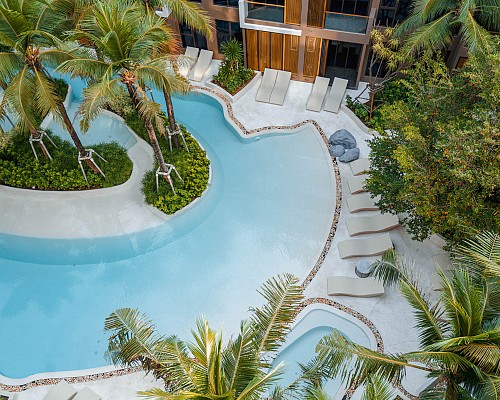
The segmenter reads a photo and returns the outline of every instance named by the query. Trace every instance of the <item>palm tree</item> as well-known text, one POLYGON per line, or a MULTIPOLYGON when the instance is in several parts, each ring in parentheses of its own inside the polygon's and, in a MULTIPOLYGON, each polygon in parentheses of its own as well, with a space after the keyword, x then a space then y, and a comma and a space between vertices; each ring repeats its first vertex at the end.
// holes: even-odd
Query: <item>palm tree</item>
POLYGON ((422 51, 427 51, 433 53, 450 45, 454 36, 458 31, 459 37, 471 53, 489 50, 491 34, 487 31, 500 31, 500 8, 497 0, 479 0, 475 1, 461 0, 448 1, 442 0, 438 1, 428 0, 414 0, 411 14, 397 29, 397 35, 407 35, 406 46, 407 53, 414 55, 422 51))
POLYGON ((62 72, 88 79, 91 83, 84 91, 85 99, 80 108, 82 116, 81 125, 83 130, 88 129, 90 121, 98 115, 109 101, 123 94, 120 88, 124 86, 136 111, 146 127, 150 143, 161 171, 167 170, 155 131, 165 134, 165 126, 164 117, 159 104, 149 99, 145 90, 146 86, 164 91, 183 92, 189 88, 189 82, 176 72, 169 55, 165 55, 165 48, 171 48, 174 42, 174 35, 161 18, 152 13, 146 13, 132 0, 96 1, 90 16, 80 21, 80 27, 70 34, 72 39, 91 44, 86 56, 65 61, 57 68, 62 72))
MULTIPOLYGON (((212 36, 214 28, 213 25, 213 19, 209 16, 205 10, 196 4, 188 0, 137 0, 145 6, 146 13, 150 12, 155 13, 154 9, 162 7, 168 9, 173 17, 178 21, 183 23, 198 31, 208 38, 212 36)), ((175 132, 177 128, 171 94, 174 92, 173 88, 165 87, 163 93, 166 106, 170 132, 175 132)), ((190 86, 185 86, 182 91, 176 91, 180 94, 186 94, 190 91, 190 86)), ((176 57, 171 57, 171 68, 177 69, 176 61, 176 57)), ((177 135, 172 136, 174 147, 179 147, 177 135)))
MULTIPOLYGON (((292 276, 288 274, 267 280, 260 291, 267 303, 260 308, 251 309, 251 317, 241 323, 239 334, 225 343, 221 334, 211 329, 207 321, 201 318, 197 322, 196 329, 192 331, 192 341, 184 341, 176 336, 167 337, 157 333, 154 324, 145 316, 140 314, 137 310, 123 309, 116 310, 106 319, 105 330, 111 334, 108 347, 108 355, 113 363, 122 366, 141 366, 156 377, 165 380, 165 389, 152 389, 139 393, 144 397, 158 399, 222 399, 226 400, 261 399, 279 377, 282 372, 283 365, 271 366, 273 360, 293 322, 298 306, 303 299, 301 286, 297 284, 298 280, 292 276)), ((299 388, 298 381, 293 383, 295 392, 311 390, 321 376, 321 372, 316 366, 306 367, 301 379, 305 384, 299 388)), ((282 398, 293 389, 292 388, 276 389, 272 398, 282 398)))
MULTIPOLYGON (((411 267, 406 263, 397 259, 395 252, 391 250, 384 254, 381 261, 374 263, 373 275, 388 285, 397 285, 403 296, 413 309, 419 334, 420 349, 412 352, 392 354, 382 354, 354 343, 336 331, 322 339, 317 348, 320 357, 328 368, 331 375, 344 377, 348 385, 362 385, 368 383, 370 377, 376 375, 383 378, 388 382, 400 383, 408 368, 415 369, 426 372, 429 377, 438 381, 436 386, 421 393, 419 399, 497 399, 500 386, 500 318, 487 311, 490 303, 495 303, 494 308, 498 310, 498 297, 492 297, 484 280, 476 279, 465 269, 458 266, 451 272, 451 278, 447 278, 442 271, 438 271, 440 276, 440 293, 439 300, 433 304, 430 293, 425 293, 413 275, 411 267)), ((378 399, 378 397, 367 397, 367 399, 378 399)))
MULTIPOLYGON (((80 155, 85 158, 87 153, 76 132, 64 106, 63 100, 57 91, 53 78, 46 67, 55 65, 73 56, 74 48, 64 45, 54 34, 53 28, 59 25, 64 16, 53 5, 51 1, 0 0, 0 68, 0 79, 1 85, 4 89, 4 94, 0 109, 10 106, 10 110, 16 114, 18 127, 23 131, 29 131, 34 137, 38 137, 37 129, 40 123, 39 118, 51 112, 54 116, 68 131, 80 155)), ((96 165, 90 160, 86 158, 86 163, 94 172, 98 172, 96 165)))

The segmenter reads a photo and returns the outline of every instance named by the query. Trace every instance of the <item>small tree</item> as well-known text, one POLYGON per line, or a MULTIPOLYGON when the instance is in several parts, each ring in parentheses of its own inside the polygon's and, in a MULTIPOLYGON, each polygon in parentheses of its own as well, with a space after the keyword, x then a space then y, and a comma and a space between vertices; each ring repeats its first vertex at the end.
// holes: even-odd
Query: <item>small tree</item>
POLYGON ((373 29, 370 35, 370 47, 371 51, 368 64, 368 73, 369 77, 368 84, 365 88, 353 101, 362 104, 364 92, 368 91, 368 110, 369 119, 372 119, 373 113, 380 105, 381 100, 377 98, 377 94, 384 89, 384 84, 395 78, 401 71, 406 60, 400 50, 402 43, 401 39, 394 37, 394 28, 388 28, 384 29, 373 29))
POLYGON ((224 55, 224 59, 220 65, 218 73, 213 76, 214 82, 232 94, 233 94, 247 82, 252 78, 254 74, 253 70, 244 67, 243 61, 244 59, 243 54, 243 48, 241 43, 235 39, 230 39, 222 44, 221 50, 224 55))
POLYGON ((429 59, 417 63, 406 71, 406 78, 403 82, 408 90, 408 99, 382 107, 381 112, 388 129, 370 142, 371 171, 365 187, 375 196, 382 196, 378 204, 382 211, 404 214, 408 230, 421 241, 433 233, 439 233, 452 241, 458 241, 475 230, 485 230, 496 231, 500 229, 499 205, 500 201, 500 124, 499 116, 500 78, 500 52, 485 57, 471 59, 465 68, 450 72, 443 62, 429 59))

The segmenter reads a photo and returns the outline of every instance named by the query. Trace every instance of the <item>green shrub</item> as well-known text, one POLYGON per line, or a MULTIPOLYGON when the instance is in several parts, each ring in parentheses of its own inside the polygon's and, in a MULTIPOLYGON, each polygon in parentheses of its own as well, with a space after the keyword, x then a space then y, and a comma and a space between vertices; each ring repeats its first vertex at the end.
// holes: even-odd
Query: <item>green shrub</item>
POLYGON ((235 39, 231 39, 221 44, 221 50, 224 55, 224 59, 221 64, 218 73, 213 76, 213 81, 232 95, 239 91, 243 87, 252 79, 255 73, 252 69, 245 68, 243 64, 243 48, 241 43, 235 39))
POLYGON ((0 184, 20 188, 61 191, 91 189, 115 186, 123 183, 129 178, 132 171, 132 163, 124 149, 115 143, 93 145, 92 147, 108 161, 106 162, 96 160, 106 175, 106 179, 94 173, 85 165, 88 180, 88 184, 84 178, 77 161, 78 154, 76 148, 69 143, 54 135, 50 136, 58 147, 54 148, 47 140, 46 144, 53 160, 44 157, 38 145, 34 146, 39 155, 39 162, 34 157, 27 136, 19 133, 14 135, 7 145, 0 150, 0 184))
MULTIPOLYGON (((181 176, 184 182, 181 182, 174 173, 172 177, 176 194, 174 195, 168 182, 163 178, 159 178, 159 191, 156 190, 156 178, 155 173, 158 166, 156 162, 153 169, 145 174, 142 183, 145 196, 147 203, 157 208, 161 211, 167 214, 172 214, 183 208, 202 195, 208 185, 210 162, 206 156, 206 152, 200 147, 198 143, 190 134, 184 126, 180 125, 187 144, 189 149, 188 153, 183 146, 174 149, 171 153, 167 138, 162 135, 157 134, 160 147, 167 163, 173 164, 176 168, 181 176)), ((147 132, 142 122, 135 112, 124 116, 127 125, 146 141, 149 142, 147 132)))

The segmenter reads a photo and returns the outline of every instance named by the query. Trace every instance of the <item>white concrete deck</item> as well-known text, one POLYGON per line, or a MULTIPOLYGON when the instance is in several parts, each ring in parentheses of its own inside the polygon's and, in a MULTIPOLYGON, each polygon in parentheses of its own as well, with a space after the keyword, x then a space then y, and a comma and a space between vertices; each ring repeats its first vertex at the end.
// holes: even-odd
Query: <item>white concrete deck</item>
MULTIPOLYGON (((47 229, 50 219, 67 218, 68 222, 56 229, 57 236, 73 237, 105 235, 111 231, 128 231, 152 226, 161 222, 160 218, 150 212, 143 203, 139 186, 140 177, 134 176, 133 180, 102 197, 97 193, 75 193, 63 215, 56 200, 57 194, 41 193, 30 199, 14 196, 9 189, 0 187, 0 202, 2 206, 0 213, 0 231, 26 235, 26 229, 22 226, 30 226, 30 236, 36 235, 37 231, 47 229), (89 217, 96 224, 86 224, 89 217), (86 226, 82 228, 82 219, 86 226)), ((418 349, 417 333, 413 328, 415 321, 407 304, 397 291, 389 291, 381 298, 328 297, 326 290, 327 277, 334 275, 354 276, 354 267, 359 258, 340 260, 336 243, 349 237, 344 223, 347 217, 370 215, 368 211, 351 215, 345 203, 350 194, 345 180, 353 175, 347 164, 339 163, 343 189, 343 204, 338 228, 331 248, 321 269, 306 290, 306 297, 326 297, 352 308, 369 318, 381 333, 386 352, 405 352, 418 349)), ((290 125, 309 119, 317 120, 328 136, 337 129, 346 128, 356 137, 362 158, 368 156, 369 150, 367 142, 371 137, 360 129, 342 110, 337 114, 307 111, 305 106, 313 84, 292 81, 283 106, 255 102, 258 84, 233 105, 234 114, 249 130, 270 125, 290 125)), ((389 232, 398 252, 413 260, 421 271, 423 286, 431 288, 436 277, 433 256, 443 254, 442 250, 429 241, 422 243, 413 241, 403 227, 389 232)), ((100 394, 103 399, 131 399, 135 391, 151 386, 151 378, 144 378, 142 374, 134 374, 86 384, 100 394)), ((415 395, 425 382, 421 374, 410 372, 404 386, 415 395)), ((49 388, 42 387, 28 390, 21 394, 20 400, 40 399, 49 388)), ((140 163, 141 154, 150 158, 152 154, 146 154, 142 148, 133 161, 140 163)), ((211 68, 212 73, 218 64, 214 62, 211 68)), ((210 71, 204 78, 211 77, 210 71)), ((141 169, 134 169, 135 174, 141 169)), ((54 237, 54 230, 49 236, 54 237)), ((149 166, 142 165, 143 170, 149 166)))
POLYGON ((128 154, 133 163, 133 171, 128 181, 118 187, 70 192, 38 191, 13 188, 0 185, 0 232, 9 234, 33 237, 64 238, 84 238, 123 235, 159 225, 165 221, 167 216, 145 203, 141 189, 141 181, 144 173, 152 168, 154 158, 151 147, 143 140, 136 136, 137 143, 128 150, 128 154))

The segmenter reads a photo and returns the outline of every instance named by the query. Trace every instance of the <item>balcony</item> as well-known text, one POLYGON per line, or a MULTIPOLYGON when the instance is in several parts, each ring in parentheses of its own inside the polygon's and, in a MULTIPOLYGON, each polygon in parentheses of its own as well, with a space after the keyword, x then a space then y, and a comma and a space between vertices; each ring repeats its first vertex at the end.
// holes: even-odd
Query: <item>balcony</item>
POLYGON ((348 14, 337 13, 331 12, 325 12, 325 16, 324 29, 354 33, 365 34, 367 30, 369 18, 368 16, 364 16, 348 14))
POLYGON ((246 1, 247 7, 247 18, 250 19, 270 22, 279 23, 284 23, 284 5, 276 5, 257 2, 251 1, 246 1))

